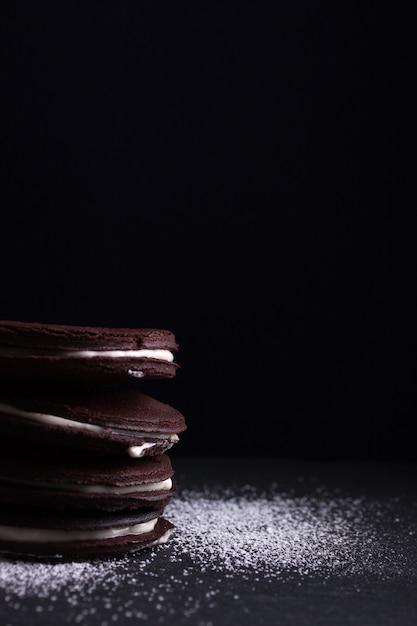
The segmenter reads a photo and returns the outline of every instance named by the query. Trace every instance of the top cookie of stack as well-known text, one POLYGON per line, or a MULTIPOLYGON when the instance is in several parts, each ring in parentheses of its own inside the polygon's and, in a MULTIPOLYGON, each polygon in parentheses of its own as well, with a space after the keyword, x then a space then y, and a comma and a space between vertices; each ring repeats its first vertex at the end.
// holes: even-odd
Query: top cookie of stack
POLYGON ((184 417, 178 410, 141 392, 139 379, 174 378, 178 367, 173 358, 179 347, 172 332, 158 329, 121 329, 0 321, 0 505, 0 552, 21 557, 55 559, 91 558, 134 551, 167 541, 174 527, 162 514, 176 488, 170 460, 166 453, 178 440, 178 434, 186 429, 184 417))
POLYGON ((0 321, 0 376, 9 381, 63 384, 101 384, 105 382, 122 382, 134 378, 174 378, 178 366, 174 361, 174 355, 178 349, 175 337, 171 331, 145 328, 137 329, 88 327, 19 322, 15 321, 0 321))

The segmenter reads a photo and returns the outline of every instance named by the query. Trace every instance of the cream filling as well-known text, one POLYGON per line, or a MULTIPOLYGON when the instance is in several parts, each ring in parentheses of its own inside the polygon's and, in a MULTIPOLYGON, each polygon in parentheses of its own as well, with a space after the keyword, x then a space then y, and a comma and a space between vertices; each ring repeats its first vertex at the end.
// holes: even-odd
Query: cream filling
POLYGON ((79 351, 66 351, 61 353, 65 356, 80 358, 104 357, 109 358, 149 358, 171 362, 175 359, 173 353, 168 350, 160 349, 142 349, 140 350, 111 350, 95 351, 91 350, 79 351))
POLYGON ((105 357, 111 359, 121 359, 125 358, 140 359, 155 359, 159 361, 166 361, 173 362, 174 356, 170 350, 166 350, 159 348, 152 349, 148 348, 143 348, 140 350, 44 350, 33 348, 21 348, 2 346, 0 349, 0 356, 61 356, 79 359, 90 359, 96 356, 105 357))
POLYGON ((61 356, 73 358, 91 358, 95 357, 116 358, 147 358, 171 362, 175 359, 171 351, 164 349, 149 349, 127 350, 68 350, 70 351, 62 350, 39 350, 27 348, 11 347, 2 347, 0 350, 0 356, 61 356))
MULTIPOLYGON (((157 518, 146 522, 120 528, 112 528, 96 530, 67 530, 45 529, 21 528, 4 525, 0 525, 0 539, 7 541, 45 543, 67 541, 102 540, 132 535, 140 535, 153 531, 158 520, 157 518)), ((157 542, 164 543, 168 537, 165 538, 166 532, 157 542)))
MULTIPOLYGON (((127 450, 130 457, 135 458, 139 458, 144 456, 146 450, 155 446, 159 444, 153 442, 145 442, 144 444, 138 445, 129 446, 127 450)), ((142 436, 153 437, 167 441, 168 445, 165 444, 165 450, 169 449, 176 443, 180 440, 177 434, 164 435, 153 433, 145 435, 143 432, 142 436)))
MULTIPOLYGON (((117 428, 107 429, 101 426, 78 421, 53 415, 25 411, 8 404, 0 403, 0 413, 3 413, 31 419, 47 425, 67 427, 96 432, 109 432, 115 434, 133 436, 136 438, 155 438, 163 440, 168 440, 171 445, 179 441, 178 435, 174 433, 169 434, 159 433, 149 433, 138 431, 130 431, 126 429, 119 429, 117 428)), ((154 442, 148 442, 140 445, 127 447, 127 452, 131 457, 136 458, 143 456, 145 450, 158 444, 154 442)))
POLYGON ((128 375, 129 375, 135 378, 143 378, 144 376, 144 375, 143 371, 134 369, 128 369, 127 371, 128 375))
POLYGON ((155 446, 157 444, 155 443, 147 442, 143 443, 143 444, 135 446, 129 446, 127 450, 128 453, 130 457, 134 458, 138 458, 142 457, 145 453, 146 450, 151 448, 155 446))
POLYGON ((169 478, 159 482, 125 486, 117 486, 102 484, 83 485, 71 483, 51 482, 37 482, 10 480, 6 479, 7 482, 13 482, 22 485, 29 485, 32 487, 37 487, 50 489, 65 490, 81 493, 90 494, 108 494, 121 495, 133 493, 144 493, 154 491, 169 491, 172 487, 172 479, 169 478))
POLYGON ((49 425, 79 428, 81 430, 86 430, 98 432, 104 432, 106 429, 100 426, 83 422, 80 422, 73 420, 52 415, 40 413, 24 411, 6 403, 0 403, 0 413, 27 418, 49 425))

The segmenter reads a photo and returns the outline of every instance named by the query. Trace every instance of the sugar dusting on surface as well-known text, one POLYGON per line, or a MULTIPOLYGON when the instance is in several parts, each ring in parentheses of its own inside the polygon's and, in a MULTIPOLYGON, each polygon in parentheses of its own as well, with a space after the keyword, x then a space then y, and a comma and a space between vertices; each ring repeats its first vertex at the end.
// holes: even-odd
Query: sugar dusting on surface
POLYGON ((414 529, 410 521, 400 518, 395 501, 381 503, 364 498, 348 498, 318 490, 311 495, 298 496, 281 493, 273 488, 262 494, 249 486, 235 490, 203 489, 183 491, 168 505, 167 516, 177 527, 168 544, 121 558, 95 562, 46 564, 0 560, 0 589, 9 606, 18 611, 26 610, 24 599, 35 598, 38 603, 33 610, 41 615, 44 610, 53 611, 55 605, 74 607, 74 623, 93 622, 99 601, 102 625, 122 619, 151 620, 174 616, 179 596, 182 600, 181 620, 189 619, 204 606, 208 609, 227 596, 232 603, 241 601, 235 590, 237 580, 247 586, 248 594, 258 584, 283 584, 292 579, 305 580, 318 574, 321 578, 371 576, 386 580, 412 572, 407 541, 414 541, 414 529), (386 540, 384 525, 387 519, 399 528, 398 541, 386 540), (128 598, 122 602, 116 600, 120 587, 126 591, 118 596, 128 598))
POLYGON ((224 572, 239 573, 244 576, 261 573, 263 577, 281 578, 295 572, 298 576, 316 572, 323 574, 344 574, 377 570, 381 563, 375 559, 382 556, 375 530, 367 518, 378 513, 371 504, 362 498, 330 497, 320 492, 312 496, 295 497, 274 493, 261 495, 248 486, 239 496, 227 491, 220 500, 209 492, 196 494, 191 492, 183 494, 183 501, 170 513, 173 521, 181 526, 181 532, 172 537, 176 553, 180 554, 188 549, 192 559, 203 572, 207 568, 224 572))

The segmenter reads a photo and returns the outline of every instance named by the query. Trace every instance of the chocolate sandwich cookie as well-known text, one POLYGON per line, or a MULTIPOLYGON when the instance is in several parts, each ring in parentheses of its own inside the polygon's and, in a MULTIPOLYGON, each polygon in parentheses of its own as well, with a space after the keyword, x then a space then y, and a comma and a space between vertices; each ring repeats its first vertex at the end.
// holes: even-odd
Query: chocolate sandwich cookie
POLYGON ((74 455, 61 449, 51 450, 43 448, 31 449, 27 446, 14 444, 11 440, 2 443, 0 451, 0 507, 28 505, 33 506, 52 507, 57 510, 81 509, 106 511, 127 510, 159 506, 166 506, 175 490, 174 475, 170 459, 166 454, 134 460, 118 456, 74 455))
POLYGON ((98 452, 127 454, 133 457, 139 457, 160 454, 171 448, 179 439, 178 435, 186 429, 184 417, 179 411, 132 388, 116 388, 78 389, 59 389, 27 396, 14 396, 0 391, 0 437, 11 436, 54 446, 59 445, 72 448, 91 449, 98 452))
POLYGON ((52 509, 22 505, 9 508, 4 506, 0 507, 0 552, 10 557, 52 561, 61 560, 79 560, 118 555, 165 543, 176 526, 162 517, 163 508, 144 509, 99 514, 88 511, 71 511, 63 515, 52 509))
POLYGON ((178 347, 174 334, 167 330, 143 328, 139 329, 94 327, 61 325, 12 321, 0 321, 0 376, 9 381, 34 381, 52 383, 84 382, 123 381, 144 378, 171 378, 175 376, 178 364, 173 361, 178 347))

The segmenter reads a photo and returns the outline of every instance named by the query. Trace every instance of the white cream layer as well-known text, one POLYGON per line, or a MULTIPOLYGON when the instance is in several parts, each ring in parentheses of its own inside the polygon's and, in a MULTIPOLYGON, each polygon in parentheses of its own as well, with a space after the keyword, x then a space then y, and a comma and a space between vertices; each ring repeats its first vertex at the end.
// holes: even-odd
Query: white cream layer
POLYGON ((47 487, 55 487, 58 489, 63 488, 82 493, 101 494, 112 494, 119 495, 117 494, 144 493, 154 491, 169 491, 172 487, 172 479, 169 478, 165 480, 153 483, 125 486, 112 486, 103 484, 87 485, 78 485, 62 483, 60 484, 46 484, 47 487))
POLYGON ((104 432, 106 429, 100 426, 78 421, 47 414, 25 411, 5 403, 0 403, 0 413, 22 417, 34 420, 48 425, 52 425, 77 428, 83 430, 88 430, 98 432, 104 432))
MULTIPOLYGON (((136 438, 154 438, 162 440, 167 440, 172 445, 180 440, 178 435, 174 433, 169 434, 161 433, 149 433, 138 431, 130 431, 126 429, 121 429, 115 428, 107 429, 101 426, 78 421, 53 415, 25 411, 8 404, 0 403, 0 413, 19 416, 46 424, 46 425, 67 427, 96 432, 103 432, 107 431, 114 434, 132 436, 136 438)), ((144 455, 146 449, 153 447, 158 444, 154 442, 147 442, 142 444, 128 447, 127 451, 130 456, 134 458, 138 458, 144 455)))
POLYGON ((0 348, 0 356, 61 356, 73 358, 92 358, 96 357, 113 358, 147 358, 171 362, 175 359, 171 351, 164 349, 150 349, 128 350, 81 350, 77 351, 55 350, 40 350, 27 348, 11 347, 3 347, 0 348))
MULTIPOLYGON (((0 525, 0 539, 7 541, 42 543, 48 543, 66 541, 102 540, 131 535, 141 535, 153 531, 158 520, 157 518, 146 522, 120 528, 112 528, 96 530, 67 530, 45 529, 21 528, 4 525, 0 525)), ((163 543, 164 534, 158 541, 163 543)))
MULTIPOLYGON (((142 457, 145 453, 146 449, 159 445, 154 442, 146 442, 140 445, 129 446, 127 450, 128 454, 133 458, 138 458, 142 457)), ((153 433, 151 434, 147 434, 148 437, 154 437, 168 442, 168 446, 165 442, 164 450, 170 449, 173 445, 179 441, 178 434, 164 435, 153 433)), ((146 436, 143 433, 142 436, 146 436)))
POLYGON ((71 357, 82 358, 104 357, 109 358, 149 358, 171 362, 175 359, 173 353, 168 350, 160 349, 142 349, 140 350, 113 350, 95 351, 91 350, 81 351, 66 351, 58 354, 71 357))
POLYGON ((169 491, 172 487, 172 479, 168 478, 163 481, 152 483, 145 483, 137 485, 121 486, 116 486, 104 484, 81 485, 74 483, 52 482, 15 481, 7 479, 8 482, 14 482, 20 485, 28 485, 32 487, 37 487, 51 489, 73 491, 73 492, 89 494, 106 494, 121 495, 133 493, 143 493, 157 491, 169 491))

